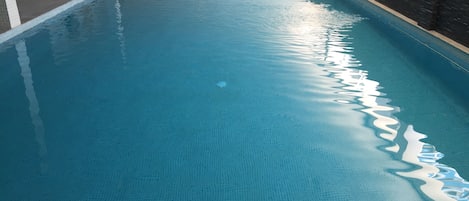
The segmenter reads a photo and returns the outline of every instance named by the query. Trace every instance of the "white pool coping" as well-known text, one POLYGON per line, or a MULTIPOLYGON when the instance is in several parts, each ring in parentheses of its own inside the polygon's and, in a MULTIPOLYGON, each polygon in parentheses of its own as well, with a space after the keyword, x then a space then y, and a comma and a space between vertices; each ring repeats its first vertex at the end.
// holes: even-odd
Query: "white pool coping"
POLYGON ((21 25, 21 21, 19 13, 19 11, 16 0, 7 0, 5 1, 10 25, 12 28, 17 26, 21 25))
POLYGON ((32 29, 34 27, 43 23, 65 11, 66 11, 88 0, 72 0, 68 2, 39 16, 25 23, 15 27, 1 34, 0 35, 0 44, 1 44, 23 33, 28 30, 32 29))
POLYGON ((376 1, 377 0, 367 0, 371 3, 375 5, 393 15, 414 26, 425 32, 426 32, 441 40, 454 47, 464 52, 469 55, 469 47, 467 47, 435 31, 424 29, 423 27, 419 26, 417 22, 392 9, 381 3, 376 1))

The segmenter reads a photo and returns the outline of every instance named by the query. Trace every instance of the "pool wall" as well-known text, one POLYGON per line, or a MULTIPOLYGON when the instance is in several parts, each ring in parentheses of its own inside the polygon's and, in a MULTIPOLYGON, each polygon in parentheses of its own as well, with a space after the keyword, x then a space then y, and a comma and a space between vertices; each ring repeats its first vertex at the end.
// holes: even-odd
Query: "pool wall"
POLYGON ((469 46, 469 14, 469 1, 465 0, 452 0, 448 1, 440 0, 376 0, 391 8, 416 21, 422 27, 429 30, 434 30, 445 35, 466 46, 469 46))

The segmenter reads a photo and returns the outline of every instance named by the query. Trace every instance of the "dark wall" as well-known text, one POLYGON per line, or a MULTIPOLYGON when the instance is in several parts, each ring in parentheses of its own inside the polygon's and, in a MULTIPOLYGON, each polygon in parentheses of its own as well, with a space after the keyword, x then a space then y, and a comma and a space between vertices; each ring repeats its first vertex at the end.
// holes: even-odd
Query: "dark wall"
POLYGON ((438 21, 438 25, 435 30, 463 44, 467 47, 469 47, 469 0, 445 0, 440 3, 442 4, 439 9, 440 15, 438 21))
POLYGON ((419 16, 414 13, 419 10, 420 10, 421 2, 423 0, 376 0, 379 2, 393 9, 410 18, 416 21, 417 21, 417 18, 419 16))
POLYGON ((6 5, 5 1, 1 0, 0 1, 0 33, 1 33, 10 29, 9 17, 8 17, 6 5))
POLYGON ((469 0, 376 0, 379 2, 418 22, 419 25, 429 30, 434 30, 468 47, 469 47, 469 0))

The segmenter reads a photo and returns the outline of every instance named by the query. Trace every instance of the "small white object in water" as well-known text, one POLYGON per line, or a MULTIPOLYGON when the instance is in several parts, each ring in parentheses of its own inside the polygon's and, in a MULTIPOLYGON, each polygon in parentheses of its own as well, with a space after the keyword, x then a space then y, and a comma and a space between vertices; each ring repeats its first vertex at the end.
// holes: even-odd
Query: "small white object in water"
POLYGON ((227 83, 224 81, 220 81, 215 84, 220 88, 223 88, 227 86, 227 83))

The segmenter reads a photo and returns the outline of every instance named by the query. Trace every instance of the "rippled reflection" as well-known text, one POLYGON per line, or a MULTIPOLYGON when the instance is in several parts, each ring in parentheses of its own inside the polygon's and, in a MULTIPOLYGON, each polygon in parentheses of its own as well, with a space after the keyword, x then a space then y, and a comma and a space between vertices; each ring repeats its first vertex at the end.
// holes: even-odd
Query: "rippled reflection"
POLYGON ((373 118, 372 125, 380 131, 377 135, 390 143, 383 149, 394 154, 402 153, 402 160, 420 167, 416 170, 404 170, 396 173, 409 179, 417 179, 425 182, 420 187, 421 191, 431 198, 437 200, 469 200, 469 183, 459 176, 455 169, 436 162, 443 157, 442 153, 437 152, 434 146, 420 141, 427 136, 414 131, 412 125, 404 132, 403 136, 407 142, 397 142, 400 121, 394 114, 399 112, 399 107, 387 104, 392 101, 379 91, 379 82, 369 79, 367 71, 359 69, 362 63, 353 56, 353 40, 348 37, 347 33, 351 28, 353 24, 363 20, 362 18, 345 14, 340 12, 328 11, 324 8, 311 10, 316 13, 325 12, 320 17, 325 18, 318 21, 313 21, 314 25, 299 26, 290 30, 300 37, 296 40, 308 41, 316 47, 303 50, 304 54, 312 55, 324 62, 317 65, 324 67, 331 77, 338 79, 342 85, 337 94, 354 97, 352 102, 347 98, 334 100, 343 104, 357 103, 365 107, 360 110, 373 118), (319 23, 321 28, 313 31, 311 27, 317 28, 319 23), (317 47, 323 44, 323 48, 317 47))
POLYGON ((430 144, 420 141, 428 136, 415 131, 412 125, 409 125, 404 134, 404 136, 408 142, 407 146, 404 151, 402 159, 405 161, 420 167, 417 170, 397 172, 401 175, 410 178, 424 180, 425 184, 421 185, 421 190, 435 200, 450 200, 448 197, 458 200, 469 200, 469 183, 459 176, 459 175, 455 169, 439 163, 437 161, 445 156, 442 153, 438 152, 434 146, 430 144), (440 189, 443 191, 436 191, 433 189, 440 189))
POLYGON ((21 75, 23 79, 25 87, 25 93, 27 98, 29 102, 29 109, 30 115, 34 129, 35 138, 39 149, 38 153, 40 158, 40 169, 42 174, 46 173, 47 169, 47 164, 45 160, 47 153, 47 148, 45 140, 45 136, 44 127, 42 119, 39 114, 40 109, 33 83, 32 75, 30 65, 30 60, 27 52, 27 48, 24 40, 20 40, 15 46, 17 51, 18 57, 18 61, 21 68, 21 75))
POLYGON ((116 0, 115 5, 116 13, 117 31, 116 33, 118 37, 120 50, 121 56, 124 64, 125 63, 126 63, 127 58, 126 57, 126 49, 124 33, 124 27, 122 23, 122 18, 121 5, 119 0, 116 0))

